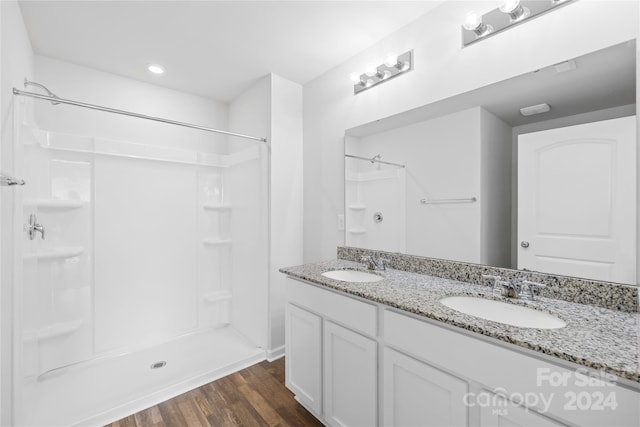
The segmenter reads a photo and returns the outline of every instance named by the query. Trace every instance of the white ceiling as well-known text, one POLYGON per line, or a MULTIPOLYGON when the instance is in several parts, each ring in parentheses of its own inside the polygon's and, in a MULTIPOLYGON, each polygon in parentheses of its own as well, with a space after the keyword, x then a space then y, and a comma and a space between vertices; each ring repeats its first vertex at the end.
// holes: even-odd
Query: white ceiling
POLYGON ((439 5, 442 1, 135 1, 23 1, 19 3, 35 53, 227 102, 233 99, 259 78, 271 72, 298 83, 303 84, 314 79, 439 5), (161 76, 149 75, 144 66, 149 63, 161 63, 167 71, 161 76))

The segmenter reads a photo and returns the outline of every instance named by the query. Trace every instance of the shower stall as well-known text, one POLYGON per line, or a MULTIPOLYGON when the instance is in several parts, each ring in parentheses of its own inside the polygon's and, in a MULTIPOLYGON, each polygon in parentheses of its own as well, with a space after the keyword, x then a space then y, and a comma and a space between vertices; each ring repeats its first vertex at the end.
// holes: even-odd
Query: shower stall
POLYGON ((14 285, 13 292, 13 408, 17 426, 100 425, 149 406, 265 358, 268 288, 269 153, 264 138, 236 134, 58 98, 27 82, 29 92, 13 91, 14 173, 26 183, 14 186, 12 223, 14 285))

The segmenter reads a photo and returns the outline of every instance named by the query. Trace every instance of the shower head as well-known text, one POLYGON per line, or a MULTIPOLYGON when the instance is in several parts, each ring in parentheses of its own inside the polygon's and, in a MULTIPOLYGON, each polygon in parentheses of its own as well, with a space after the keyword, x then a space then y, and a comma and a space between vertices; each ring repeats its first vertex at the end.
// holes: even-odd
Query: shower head
MULTIPOLYGON (((53 98, 60 98, 52 92, 45 86, 41 84, 35 82, 29 81, 26 77, 24 80, 24 87, 26 88, 31 85, 31 86, 35 86, 40 88, 44 90, 47 94, 49 96, 53 98)), ((52 105, 56 105, 60 103, 59 102, 51 101, 52 105)))

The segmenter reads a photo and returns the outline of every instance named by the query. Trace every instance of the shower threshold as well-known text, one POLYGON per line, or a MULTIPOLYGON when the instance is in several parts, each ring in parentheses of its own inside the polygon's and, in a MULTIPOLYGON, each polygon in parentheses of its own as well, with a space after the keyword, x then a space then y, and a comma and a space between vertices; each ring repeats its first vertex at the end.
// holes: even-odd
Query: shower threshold
POLYGON ((42 381, 34 381, 25 384, 22 392, 23 418, 18 420, 22 426, 71 426, 104 425, 154 405, 265 359, 265 351, 251 343, 231 327, 217 329, 183 336, 157 346, 82 366, 74 367, 42 381))

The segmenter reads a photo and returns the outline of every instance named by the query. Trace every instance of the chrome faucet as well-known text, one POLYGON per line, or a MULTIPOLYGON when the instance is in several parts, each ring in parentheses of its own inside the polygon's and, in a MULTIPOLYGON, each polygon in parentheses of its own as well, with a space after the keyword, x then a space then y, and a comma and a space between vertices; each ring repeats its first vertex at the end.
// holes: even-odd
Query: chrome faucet
POLYGON ((30 240, 34 240, 36 236, 36 232, 40 232, 42 240, 46 239, 45 238, 45 229, 43 225, 37 222, 37 218, 35 214, 31 214, 29 217, 29 224, 24 224, 24 228, 28 235, 30 240))
POLYGON ((500 276, 490 275, 482 275, 483 278, 487 279, 494 280, 492 291, 493 295, 511 298, 535 300, 536 294, 539 294, 539 290, 546 287, 544 284, 520 278, 512 281, 507 279, 503 280, 500 276))
POLYGON ((379 270, 386 271, 386 266, 389 260, 384 258, 375 258, 373 255, 361 256, 361 262, 365 264, 368 270, 379 270))

